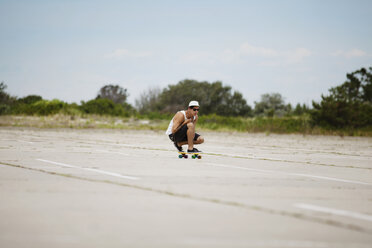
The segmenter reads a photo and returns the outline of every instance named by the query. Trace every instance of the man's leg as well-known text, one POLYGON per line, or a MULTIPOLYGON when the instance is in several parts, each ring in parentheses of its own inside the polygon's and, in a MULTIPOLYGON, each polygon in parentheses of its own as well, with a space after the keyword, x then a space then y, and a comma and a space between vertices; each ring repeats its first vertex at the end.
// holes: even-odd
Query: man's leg
MULTIPOLYGON (((196 144, 200 144, 204 143, 204 138, 201 136, 200 136, 196 139, 198 140, 193 140, 193 144, 195 145, 196 144)), ((188 141, 183 141, 181 142, 177 142, 177 145, 181 146, 184 145, 188 144, 188 141)))
POLYGON ((177 146, 182 147, 183 145, 187 145, 189 144, 189 140, 192 140, 192 143, 195 144, 195 145, 204 143, 204 138, 198 134, 195 133, 195 127, 193 123, 191 123, 192 125, 192 131, 190 139, 189 136, 189 125, 186 125, 179 130, 174 137, 175 137, 176 140, 180 140, 176 143, 177 146), (182 137, 184 138, 180 138, 181 137, 182 137), (179 139, 183 139, 181 140, 179 139))
POLYGON ((188 150, 192 150, 193 149, 195 133, 195 125, 191 122, 187 124, 188 129, 187 132, 188 146, 188 150))
POLYGON ((200 136, 196 139, 198 140, 194 140, 194 144, 200 144, 204 143, 204 138, 201 136, 200 136))
POLYGON ((193 144, 202 144, 204 142, 204 138, 198 134, 195 134, 195 125, 194 127, 193 123, 188 123, 193 125, 193 136, 191 133, 191 138, 189 138, 189 126, 187 125, 185 129, 179 130, 182 131, 184 130, 186 132, 186 136, 187 140, 179 141, 177 143, 178 146, 182 146, 188 144, 189 144, 189 140, 192 140, 193 144), (197 139, 195 141, 195 135, 197 136, 197 139))

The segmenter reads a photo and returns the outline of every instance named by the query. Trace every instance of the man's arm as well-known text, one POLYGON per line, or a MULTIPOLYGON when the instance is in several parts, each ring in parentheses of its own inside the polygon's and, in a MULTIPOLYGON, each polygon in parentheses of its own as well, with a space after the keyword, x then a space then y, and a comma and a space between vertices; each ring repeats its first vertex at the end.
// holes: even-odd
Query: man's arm
POLYGON ((176 114, 173 120, 173 124, 172 131, 173 134, 177 132, 182 126, 190 122, 192 120, 188 119, 187 118, 184 122, 184 115, 180 112, 176 114))

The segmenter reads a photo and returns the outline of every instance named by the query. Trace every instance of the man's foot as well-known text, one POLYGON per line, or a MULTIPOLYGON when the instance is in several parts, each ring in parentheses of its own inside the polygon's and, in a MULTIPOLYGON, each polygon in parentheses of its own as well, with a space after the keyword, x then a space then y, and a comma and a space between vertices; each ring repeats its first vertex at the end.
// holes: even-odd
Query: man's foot
POLYGON ((178 142, 174 142, 175 147, 176 147, 179 152, 183 152, 183 150, 182 146, 178 146, 177 143, 178 142))
POLYGON ((189 150, 188 148, 187 152, 190 153, 199 153, 203 152, 195 148, 191 149, 193 150, 189 150))

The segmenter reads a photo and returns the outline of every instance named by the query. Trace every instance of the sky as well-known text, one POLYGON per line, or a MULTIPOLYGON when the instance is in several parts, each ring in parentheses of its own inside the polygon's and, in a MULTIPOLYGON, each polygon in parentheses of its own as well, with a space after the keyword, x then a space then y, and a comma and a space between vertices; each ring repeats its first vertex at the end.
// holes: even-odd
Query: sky
POLYGON ((129 92, 128 102, 134 104, 141 94, 152 88, 163 88, 185 79, 213 82, 221 80, 224 86, 231 86, 233 90, 241 92, 251 107, 264 93, 280 93, 287 103, 311 105, 312 100, 320 101, 322 94, 327 95, 330 88, 342 84, 346 79, 346 75, 363 67, 372 67, 372 0, 290 0, 262 1, 214 0, 131 1, 63 0, 0 0, 0 82, 4 82, 8 87, 6 91, 14 96, 21 97, 33 94, 39 95, 46 99, 59 99, 70 103, 90 100, 96 97, 101 87, 110 84, 119 85, 129 92))

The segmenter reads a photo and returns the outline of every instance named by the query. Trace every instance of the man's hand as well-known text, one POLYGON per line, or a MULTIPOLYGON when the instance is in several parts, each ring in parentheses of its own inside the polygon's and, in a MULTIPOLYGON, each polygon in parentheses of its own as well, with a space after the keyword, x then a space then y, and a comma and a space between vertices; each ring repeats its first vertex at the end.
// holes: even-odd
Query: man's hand
POLYGON ((198 120, 198 115, 195 115, 195 118, 193 122, 196 123, 198 120))

